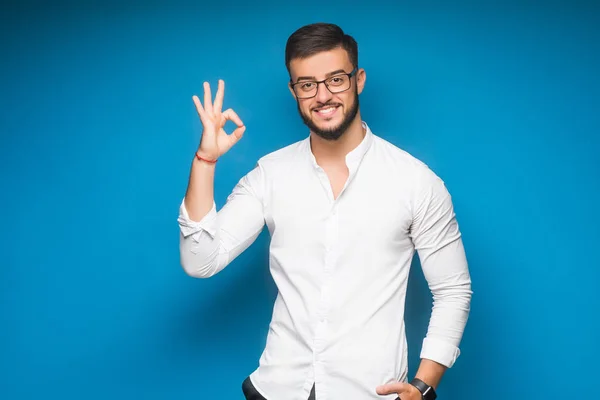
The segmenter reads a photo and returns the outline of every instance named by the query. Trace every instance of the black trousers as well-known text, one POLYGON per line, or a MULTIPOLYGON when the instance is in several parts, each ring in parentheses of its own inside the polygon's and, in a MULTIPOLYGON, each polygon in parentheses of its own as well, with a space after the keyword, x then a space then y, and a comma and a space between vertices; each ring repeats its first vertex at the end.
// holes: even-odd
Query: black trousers
MULTIPOLYGON (((242 383, 242 390, 246 399, 247 400, 268 400, 260 394, 256 389, 248 376, 242 383)), ((309 396, 307 400, 316 400, 315 393, 315 386, 313 385, 312 389, 309 396)))

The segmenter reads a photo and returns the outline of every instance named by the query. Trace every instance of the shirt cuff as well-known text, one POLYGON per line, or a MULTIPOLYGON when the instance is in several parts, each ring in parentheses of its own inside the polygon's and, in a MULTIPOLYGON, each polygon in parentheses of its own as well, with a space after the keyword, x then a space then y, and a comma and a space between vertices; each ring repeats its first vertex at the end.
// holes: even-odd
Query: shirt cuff
POLYGON ((217 228, 217 218, 216 205, 214 201, 211 210, 198 222, 191 220, 187 211, 184 200, 182 200, 179 211, 178 222, 182 233, 185 238, 191 235, 197 239, 197 238, 201 232, 206 232, 214 239, 217 228))
POLYGON ((449 368, 452 367, 460 354, 460 350, 456 346, 440 340, 426 337, 423 342, 420 358, 432 360, 449 368))

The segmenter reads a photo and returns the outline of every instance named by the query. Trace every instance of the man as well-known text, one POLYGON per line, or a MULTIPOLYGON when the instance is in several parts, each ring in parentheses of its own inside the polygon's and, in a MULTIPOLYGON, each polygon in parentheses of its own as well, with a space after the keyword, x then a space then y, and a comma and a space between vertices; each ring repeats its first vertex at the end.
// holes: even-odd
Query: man
POLYGON ((270 270, 278 290, 266 344, 257 368, 241 385, 247 399, 294 400, 433 399, 444 371, 454 364, 470 308, 471 283, 465 255, 450 196, 443 183, 425 164, 371 132, 359 113, 359 96, 366 82, 366 72, 359 67, 357 43, 336 25, 315 23, 301 28, 289 37, 286 47, 286 64, 290 77, 289 88, 303 120, 310 130, 309 137, 265 156, 238 183, 218 214, 212 194, 216 161, 242 137, 246 127, 232 109, 222 111, 225 84, 221 80, 213 103, 209 84, 204 82, 204 104, 193 96, 203 127, 201 142, 192 165, 187 192, 179 210, 181 265, 190 276, 205 278, 215 275, 252 244, 266 224, 270 233, 270 270), (407 378, 407 348, 403 315, 409 270, 416 250, 435 301, 427 334, 423 342, 420 365, 415 378, 407 378), (231 135, 222 130, 227 119, 238 125, 231 135))

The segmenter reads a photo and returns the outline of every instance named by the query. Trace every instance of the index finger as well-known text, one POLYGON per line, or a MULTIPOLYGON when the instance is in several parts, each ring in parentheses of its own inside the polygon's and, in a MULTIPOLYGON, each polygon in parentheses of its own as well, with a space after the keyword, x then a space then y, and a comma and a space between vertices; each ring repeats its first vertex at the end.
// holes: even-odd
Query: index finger
POLYGON ((235 123, 238 127, 242 127, 244 125, 239 116, 230 108, 225 111, 222 115, 228 120, 230 120, 235 123))

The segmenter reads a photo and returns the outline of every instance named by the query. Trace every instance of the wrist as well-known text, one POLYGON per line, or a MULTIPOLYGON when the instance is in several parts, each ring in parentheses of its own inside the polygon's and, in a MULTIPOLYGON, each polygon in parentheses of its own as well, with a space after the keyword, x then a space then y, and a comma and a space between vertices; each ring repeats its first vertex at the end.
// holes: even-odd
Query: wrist
POLYGON ((421 394, 422 399, 425 400, 434 400, 437 398, 437 394, 432 386, 428 385, 427 383, 420 379, 415 377, 410 383, 413 386, 417 388, 417 389, 421 394))
POLYGON ((195 160, 204 164, 206 164, 214 166, 216 163, 218 159, 218 157, 208 155, 204 154, 199 150, 195 153, 195 160))

